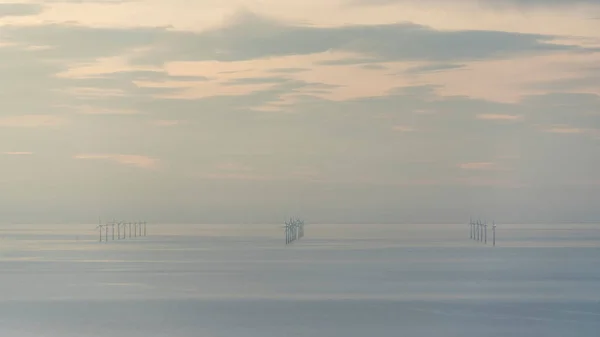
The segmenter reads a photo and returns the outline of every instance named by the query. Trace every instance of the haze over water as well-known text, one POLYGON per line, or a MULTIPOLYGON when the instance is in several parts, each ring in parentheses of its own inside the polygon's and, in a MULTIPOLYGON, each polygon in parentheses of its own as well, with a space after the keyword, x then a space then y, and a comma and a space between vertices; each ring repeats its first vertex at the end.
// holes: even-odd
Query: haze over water
POLYGON ((498 225, 496 248, 491 246, 491 229, 488 233, 489 245, 469 240, 469 225, 306 225, 306 237, 285 247, 281 225, 170 225, 148 224, 148 236, 100 243, 93 225, 25 225, 3 226, 0 235, 0 334, 4 336, 411 336, 597 336, 600 326, 600 227, 595 225, 498 225))

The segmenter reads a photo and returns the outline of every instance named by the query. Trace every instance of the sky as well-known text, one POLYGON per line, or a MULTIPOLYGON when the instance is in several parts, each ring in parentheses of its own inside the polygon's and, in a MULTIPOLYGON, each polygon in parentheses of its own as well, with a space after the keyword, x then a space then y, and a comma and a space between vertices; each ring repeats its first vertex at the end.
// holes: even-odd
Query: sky
POLYGON ((179 223, 277 223, 290 216, 301 216, 309 223, 460 223, 472 216, 504 222, 589 222, 600 218, 600 0, 285 0, 58 0, 36 1, 0 0, 0 222, 97 222, 97 217, 179 223))

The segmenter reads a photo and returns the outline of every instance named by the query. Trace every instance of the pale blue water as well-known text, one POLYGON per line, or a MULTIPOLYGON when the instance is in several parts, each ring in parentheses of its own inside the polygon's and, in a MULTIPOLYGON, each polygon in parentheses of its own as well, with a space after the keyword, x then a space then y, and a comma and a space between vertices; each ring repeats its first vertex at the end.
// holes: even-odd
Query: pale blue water
POLYGON ((283 230, 275 225, 149 225, 147 237, 99 243, 93 225, 65 226, 1 226, 0 238, 0 336, 438 336, 597 336, 600 329, 600 225, 499 225, 497 248, 470 240, 468 225, 306 225, 306 237, 287 247, 283 244, 283 230))

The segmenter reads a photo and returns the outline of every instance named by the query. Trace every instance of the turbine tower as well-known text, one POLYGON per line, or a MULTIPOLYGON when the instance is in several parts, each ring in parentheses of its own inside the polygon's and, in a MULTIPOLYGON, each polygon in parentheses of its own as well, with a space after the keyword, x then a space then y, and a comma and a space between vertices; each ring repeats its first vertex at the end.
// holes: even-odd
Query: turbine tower
POLYGON ((473 225, 471 216, 469 220, 470 232, 470 239, 474 238, 473 237, 473 225))
POLYGON ((99 242, 102 242, 102 230, 103 226, 104 225, 100 224, 95 228, 98 229, 99 229, 99 242))
POLYGON ((495 238, 496 234, 495 236, 496 232, 496 225, 494 220, 492 228, 493 234, 493 246, 495 246, 495 242, 496 242, 495 238))
POLYGON ((484 243, 487 244, 487 230, 488 226, 487 221, 484 225, 484 243))

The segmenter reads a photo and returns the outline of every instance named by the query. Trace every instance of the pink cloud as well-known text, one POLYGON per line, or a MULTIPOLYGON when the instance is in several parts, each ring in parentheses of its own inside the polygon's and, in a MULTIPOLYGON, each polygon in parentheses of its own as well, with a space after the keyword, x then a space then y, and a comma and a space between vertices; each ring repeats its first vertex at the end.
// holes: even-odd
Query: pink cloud
POLYGON ((521 120, 523 116, 517 115, 497 114, 480 114, 476 115, 477 120, 478 119, 485 120, 493 120, 508 121, 512 121, 521 120))
POLYGON ((22 151, 23 152, 17 151, 6 151, 8 152, 3 152, 4 155, 31 155, 34 153, 30 152, 22 151))

